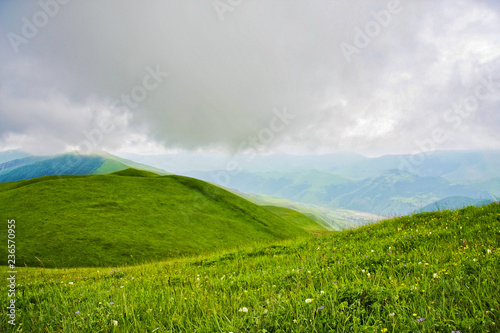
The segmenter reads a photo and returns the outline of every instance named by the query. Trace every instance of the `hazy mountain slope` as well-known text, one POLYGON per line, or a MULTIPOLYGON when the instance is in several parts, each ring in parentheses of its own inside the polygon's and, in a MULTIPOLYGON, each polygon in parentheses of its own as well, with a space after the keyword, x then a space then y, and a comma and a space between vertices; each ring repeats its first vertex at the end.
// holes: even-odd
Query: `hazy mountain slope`
POLYGON ((352 211, 344 209, 335 209, 309 204, 292 201, 287 199, 268 196, 260 194, 249 194, 239 193, 239 195, 248 200, 262 206, 270 205, 289 208, 300 212, 316 221, 321 225, 329 230, 341 230, 355 228, 367 223, 371 223, 383 219, 382 217, 367 213, 352 211))
POLYGON ((485 191, 487 191, 492 194, 493 197, 500 198, 500 177, 494 177, 496 178, 492 178, 484 180, 478 180, 466 182, 466 183, 469 187, 485 191))
MULTIPOLYGON (((359 180, 351 180, 341 176, 316 170, 306 170, 302 172, 271 172, 253 173, 244 171, 233 174, 228 178, 230 187, 242 192, 260 194, 287 199, 298 202, 322 206, 334 209, 347 209, 385 216, 390 216, 407 214, 441 199, 452 196, 464 196, 476 199, 487 199, 492 197, 489 192, 476 187, 453 183, 442 177, 434 176, 422 176, 397 169, 392 169, 372 177, 359 180)), ((191 176, 212 181, 219 179, 212 177, 213 173, 207 172, 191 172, 191 176)))
POLYGON ((357 179, 373 177, 391 169, 399 169, 403 171, 417 174, 421 176, 443 177, 451 181, 459 181, 475 179, 485 179, 499 176, 500 154, 499 150, 484 151, 438 151, 415 154, 416 155, 388 155, 356 161, 347 165, 329 170, 348 178, 357 179))
POLYGON ((324 171, 329 171, 333 168, 348 165, 355 162, 367 159, 366 157, 355 153, 341 152, 331 154, 315 155, 306 155, 308 156, 285 154, 257 155, 244 155, 228 156, 220 154, 203 154, 182 152, 177 154, 149 155, 143 155, 128 153, 123 153, 119 156, 135 161, 178 173, 193 171, 205 171, 220 170, 224 169, 229 161, 236 161, 240 167, 244 170, 252 172, 270 172, 274 171, 289 172, 297 172, 305 170, 314 169, 324 171))
POLYGON ((448 197, 437 201, 422 208, 417 211, 420 212, 429 212, 447 210, 453 210, 462 208, 470 206, 480 206, 487 205, 495 201, 492 200, 484 199, 475 199, 467 197, 459 196, 451 196, 453 197, 448 197))
POLYGON ((17 168, 18 168, 29 165, 46 160, 52 158, 49 156, 27 156, 29 157, 18 158, 20 159, 15 159, 4 162, 0 164, 0 175, 9 173, 10 172, 17 168))
MULTIPOLYGON (((63 155, 21 165, 17 167, 11 168, 6 172, 0 175, 0 182, 9 182, 29 179, 51 175, 84 175, 93 173, 105 162, 104 158, 97 156, 81 156, 73 154, 66 154, 63 155)), ((8 163, 17 162, 16 161, 6 162, 8 163)))
POLYGON ((23 152, 19 150, 8 150, 0 152, 0 164, 10 161, 23 158, 31 156, 30 155, 30 154, 23 152))
POLYGON ((105 174, 133 167, 151 171, 160 174, 167 174, 162 170, 135 162, 126 160, 106 153, 102 153, 98 155, 81 155, 72 153, 55 156, 32 156, 6 162, 0 165, 0 182, 5 182, 16 181, 51 175, 77 175, 100 174, 105 174))
POLYGON ((336 197, 332 202, 331 207, 336 208, 341 207, 359 211, 363 211, 385 216, 406 214, 441 199, 451 196, 464 196, 474 198, 489 198, 492 196, 487 192, 469 188, 463 185, 455 184, 451 184, 445 179, 441 177, 423 177, 403 172, 399 170, 391 170, 377 177, 365 180, 359 183, 357 189, 351 192, 336 197))
MULTIPOLYGON (((225 190, 199 180, 178 176, 160 176, 143 171, 131 169, 108 175, 68 176, 51 176, 18 182, 0 183, 0 212, 2 220, 16 219, 16 253, 17 265, 39 266, 36 256, 48 267, 107 265, 128 264, 145 261, 207 252, 222 248, 227 249, 254 242, 299 237, 309 233, 294 223, 225 190)), ((6 233, 1 238, 6 242, 6 233)))
POLYGON ((352 182, 349 179, 333 174, 316 170, 307 170, 300 172, 282 172, 278 171, 268 172, 258 172, 254 173, 246 171, 231 174, 229 178, 217 177, 221 171, 211 172, 190 172, 184 173, 185 175, 212 182, 247 193, 256 193, 285 198, 291 200, 312 203, 326 203, 330 201, 328 190, 328 185, 347 186, 352 182))

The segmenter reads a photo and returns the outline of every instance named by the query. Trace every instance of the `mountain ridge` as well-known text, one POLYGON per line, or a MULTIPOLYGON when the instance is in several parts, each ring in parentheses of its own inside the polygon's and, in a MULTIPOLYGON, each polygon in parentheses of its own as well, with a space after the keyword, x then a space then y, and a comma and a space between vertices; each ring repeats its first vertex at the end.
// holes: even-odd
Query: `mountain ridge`
POLYGON ((0 164, 0 183, 30 179, 44 176, 57 175, 73 175, 104 174, 127 169, 127 168, 134 167, 160 174, 168 174, 166 171, 156 168, 131 161, 103 152, 86 155, 81 155, 75 152, 50 156, 29 156, 18 159, 10 160, 0 164))

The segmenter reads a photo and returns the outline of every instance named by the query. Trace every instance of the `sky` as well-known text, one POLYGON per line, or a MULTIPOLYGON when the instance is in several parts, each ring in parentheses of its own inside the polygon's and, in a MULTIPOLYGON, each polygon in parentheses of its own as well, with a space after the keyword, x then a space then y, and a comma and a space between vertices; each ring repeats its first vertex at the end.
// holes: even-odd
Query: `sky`
POLYGON ((500 5, 495 0, 379 0, 265 0, 179 0, 143 1, 51 0, 29 1, 0 0, 0 151, 15 148, 38 154, 52 154, 75 150, 85 153, 97 150, 146 154, 187 151, 238 153, 246 152, 308 154, 350 151, 372 156, 454 149, 500 149, 500 5))

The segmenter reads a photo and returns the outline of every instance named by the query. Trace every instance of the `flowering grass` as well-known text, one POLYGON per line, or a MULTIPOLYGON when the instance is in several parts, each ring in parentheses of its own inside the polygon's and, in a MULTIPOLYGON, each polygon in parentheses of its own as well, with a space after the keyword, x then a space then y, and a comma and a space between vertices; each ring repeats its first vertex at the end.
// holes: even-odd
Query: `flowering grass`
POLYGON ((331 233, 305 240, 289 240, 232 251, 129 267, 52 269, 22 268, 18 269, 17 326, 9 327, 3 305, 0 328, 21 332, 449 332, 497 332, 500 322, 500 205, 496 203, 487 206, 466 208, 461 210, 419 214, 387 220, 357 229, 331 233))

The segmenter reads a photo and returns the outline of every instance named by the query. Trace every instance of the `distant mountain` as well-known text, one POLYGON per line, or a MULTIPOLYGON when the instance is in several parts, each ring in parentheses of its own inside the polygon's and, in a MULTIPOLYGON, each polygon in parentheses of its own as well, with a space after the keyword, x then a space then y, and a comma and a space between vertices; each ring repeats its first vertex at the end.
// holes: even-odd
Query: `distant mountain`
POLYGON ((422 208, 417 211, 417 213, 423 212, 427 212, 449 210, 454 210, 470 206, 481 206, 490 204, 494 202, 494 200, 484 199, 475 199, 467 197, 459 196, 451 196, 453 197, 448 197, 437 201, 422 208))
POLYGON ((177 173, 200 171, 206 172, 217 170, 225 170, 229 161, 235 162, 239 170, 253 173, 268 172, 283 172, 288 173, 314 170, 334 174, 353 180, 359 180, 374 177, 393 168, 423 176, 436 176, 443 177, 451 181, 476 180, 500 177, 498 165, 500 165, 500 150, 487 150, 485 151, 442 151, 424 152, 416 154, 388 155, 372 158, 353 153, 342 152, 322 155, 293 155, 287 154, 253 155, 243 155, 227 156, 220 154, 207 154, 187 153, 156 155, 120 154, 125 158, 150 165, 177 173))
POLYGON ((218 176, 225 174, 224 170, 218 170, 211 172, 206 172, 196 171, 183 173, 184 175, 208 181, 244 192, 249 193, 255 193, 284 198, 296 201, 310 203, 326 202, 330 201, 327 191, 327 187, 331 185, 344 186, 348 187, 352 181, 341 176, 316 170, 307 170, 299 172, 283 172, 279 171, 267 172, 252 172, 244 171, 230 174, 228 177, 218 176))
MULTIPOLYGON (((66 267, 123 265, 236 248, 241 245, 307 236, 312 232, 320 232, 326 230, 305 215, 288 209, 261 207, 223 189, 196 179, 172 175, 160 176, 143 170, 128 169, 105 175, 59 176, 49 176, 16 182, 0 183, 0 216, 2 220, 16 219, 16 265, 39 266, 39 260, 47 267, 66 267)), ((7 246, 0 253, 7 259, 7 246)), ((88 162, 98 161, 95 156, 88 162)))
POLYGON ((420 176, 443 177, 450 181, 459 182, 466 180, 475 180, 486 179, 500 176, 500 150, 488 150, 486 151, 437 151, 422 153, 411 155, 387 155, 375 158, 369 158, 357 161, 344 166, 336 166, 327 171, 352 179, 362 179, 370 177, 374 177, 387 170, 396 169, 416 174, 420 176))
POLYGON ((16 159, 11 160, 4 162, 0 165, 0 174, 5 174, 17 168, 18 168, 36 163, 52 158, 49 156, 27 156, 27 157, 16 159))
POLYGON ((236 191, 233 191, 237 194, 250 201, 262 206, 270 205, 289 208, 300 212, 317 222, 328 230, 342 230, 355 228, 368 223, 372 223, 384 219, 383 217, 372 214, 344 209, 334 209, 316 205, 297 202, 288 199, 280 198, 259 194, 247 194, 236 191))
POLYGON ((491 193, 482 189, 478 186, 474 187, 456 183, 439 176, 423 176, 398 169, 390 169, 375 176, 359 180, 346 178, 336 174, 315 170, 307 170, 300 172, 258 172, 254 173, 245 171, 234 173, 227 177, 217 177, 225 171, 203 172, 188 172, 184 174, 248 193, 261 194, 288 199, 297 202, 317 205, 332 209, 346 209, 374 214, 382 216, 391 216, 407 214, 436 201, 450 196, 464 196, 476 199, 492 199, 491 193))
POLYGON ((104 174, 126 169, 132 167, 150 171, 160 174, 166 174, 166 171, 144 165, 105 153, 97 155, 81 155, 74 153, 52 156, 31 156, 12 160, 0 164, 0 182, 7 182, 23 180, 52 175, 77 175, 104 174))
POLYGON ((498 200, 499 198, 500 200, 500 177, 494 177, 489 179, 481 180, 463 181, 463 183, 472 188, 474 188, 487 191, 492 194, 492 196, 498 200))
POLYGON ((425 206, 438 200, 451 196, 461 196, 485 199, 491 198, 491 194, 486 191, 475 189, 459 184, 454 184, 441 177, 420 176, 396 169, 387 171, 376 177, 366 179, 356 183, 356 189, 348 193, 342 194, 337 190, 338 186, 329 186, 329 191, 334 198, 329 206, 336 208, 340 207, 360 211, 364 211, 379 215, 385 216, 402 215, 410 213, 421 207, 425 206))
POLYGON ((313 169, 330 172, 332 168, 345 166, 368 159, 368 158, 358 154, 346 152, 341 152, 332 154, 316 155, 300 155, 282 154, 260 155, 238 155, 232 156, 220 154, 194 153, 189 153, 183 152, 178 154, 148 155, 143 155, 128 153, 123 153, 119 156, 132 160, 167 170, 176 173, 181 173, 195 171, 205 171, 221 170, 225 168, 229 162, 237 164, 239 168, 251 172, 271 172, 275 171, 286 172, 298 172, 313 169))
POLYGON ((6 151, 0 152, 0 164, 10 161, 23 158, 30 156, 30 154, 23 152, 19 150, 8 150, 6 151))

